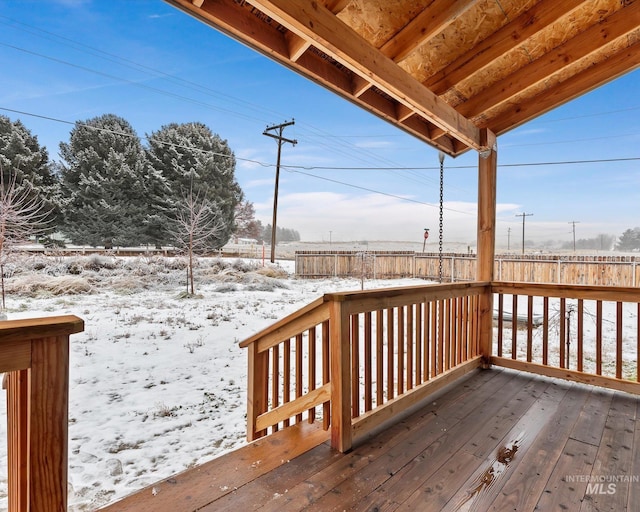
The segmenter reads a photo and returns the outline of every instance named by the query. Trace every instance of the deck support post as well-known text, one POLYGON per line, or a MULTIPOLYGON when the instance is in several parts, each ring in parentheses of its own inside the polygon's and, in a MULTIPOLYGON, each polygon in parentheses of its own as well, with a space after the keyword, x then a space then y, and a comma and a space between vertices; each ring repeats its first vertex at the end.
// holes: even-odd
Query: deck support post
POLYGON ((68 437, 69 354, 69 335, 32 340, 32 365, 30 370, 28 407, 29 411, 29 479, 30 511, 38 510, 67 511, 68 437))
POLYGON ((81 332, 84 327, 83 320, 71 315, 57 317, 0 321, 0 372, 5 374, 3 385, 7 392, 8 498, 8 512, 28 512, 45 511, 66 512, 68 488, 68 420, 69 376, 69 334, 81 332))
MULTIPOLYGON (((477 281, 485 282, 490 284, 494 278, 495 241, 496 233, 496 198, 497 176, 497 141, 495 135, 489 129, 484 129, 481 134, 485 142, 484 146, 491 149, 479 153, 478 176, 478 219, 477 244, 478 248, 477 269, 477 281)), ((489 286, 485 293, 481 294, 479 298, 479 349, 484 361, 483 367, 489 367, 492 352, 493 324, 493 295, 489 286)))
POLYGON ((331 390, 331 444, 333 448, 343 453, 348 451, 352 448, 351 391, 351 352, 349 330, 349 315, 343 302, 334 300, 331 304, 330 313, 330 347, 331 359, 330 368, 331 390))
POLYGON ((268 379, 268 373, 269 355, 268 351, 260 353, 258 350, 258 343, 253 343, 249 346, 248 363, 248 385, 247 408, 247 437, 249 442, 253 441, 268 434, 266 430, 257 431, 257 422, 258 416, 267 411, 268 391, 267 387, 268 379))
POLYGON ((68 419, 69 335, 60 336, 32 339, 30 345, 31 368, 14 370, 6 374, 4 383, 7 393, 7 411, 9 512, 24 512, 40 510, 67 511, 68 443, 68 419))
POLYGON ((3 386, 7 393, 7 457, 9 470, 8 475, 8 512, 24 512, 28 511, 29 482, 28 477, 28 423, 29 409, 28 405, 29 389, 29 378, 30 370, 24 369, 6 373, 3 382, 3 386))

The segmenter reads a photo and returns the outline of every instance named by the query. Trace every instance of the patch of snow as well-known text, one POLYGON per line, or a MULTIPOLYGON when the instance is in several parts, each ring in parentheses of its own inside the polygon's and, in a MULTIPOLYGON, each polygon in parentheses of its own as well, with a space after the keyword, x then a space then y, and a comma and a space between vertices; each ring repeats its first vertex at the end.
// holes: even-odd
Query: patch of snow
MULTIPOLYGON (((286 260, 277 263, 284 276, 277 278, 277 286, 268 275, 260 275, 261 261, 238 261, 214 273, 203 265, 196 277, 196 298, 180 298, 185 289, 183 268, 169 269, 155 260, 131 259, 127 265, 96 259, 93 270, 85 261, 50 261, 39 272, 41 285, 47 276, 72 271, 91 285, 92 293, 67 293, 45 296, 31 287, 7 295, 8 317, 14 319, 74 314, 85 320, 85 331, 70 337, 69 460, 69 511, 84 511, 96 508, 244 444, 246 440, 247 353, 238 347, 239 342, 327 292, 361 289, 360 279, 298 280, 291 276, 295 263, 286 260), (236 268, 248 266, 258 272, 234 272, 236 268)), ((6 394, 2 391, 0 401, 0 509, 7 508, 6 394)), ((390 281, 365 281, 365 288, 424 284, 423 280, 405 279, 390 281)), ((29 263, 16 264, 8 285, 19 285, 29 263)))

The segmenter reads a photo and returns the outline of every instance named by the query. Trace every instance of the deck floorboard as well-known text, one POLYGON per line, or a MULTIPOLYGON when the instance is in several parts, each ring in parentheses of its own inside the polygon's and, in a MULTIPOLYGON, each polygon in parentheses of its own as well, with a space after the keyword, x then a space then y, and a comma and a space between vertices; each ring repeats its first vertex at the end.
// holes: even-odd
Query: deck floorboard
MULTIPOLYGON (((204 470, 193 469, 179 477, 180 489, 164 493, 163 508, 153 508, 163 493, 152 496, 148 489, 109 506, 109 512, 171 510, 171 499, 177 499, 173 510, 225 511, 256 510, 261 512, 308 511, 409 511, 516 510, 520 512, 539 510, 635 510, 640 493, 640 397, 516 371, 497 368, 473 372, 428 400, 419 410, 359 442, 345 455, 332 450, 322 433, 314 433, 315 438, 301 449, 299 433, 278 432, 271 442, 268 437, 255 447, 250 445, 210 462, 204 470), (234 487, 221 493, 219 483, 225 470, 245 467, 234 471, 234 487), (259 455, 265 466, 257 471, 246 463, 259 455), (193 508, 184 508, 191 501, 193 508)), ((169 479, 159 489, 176 488, 175 480, 169 479)))

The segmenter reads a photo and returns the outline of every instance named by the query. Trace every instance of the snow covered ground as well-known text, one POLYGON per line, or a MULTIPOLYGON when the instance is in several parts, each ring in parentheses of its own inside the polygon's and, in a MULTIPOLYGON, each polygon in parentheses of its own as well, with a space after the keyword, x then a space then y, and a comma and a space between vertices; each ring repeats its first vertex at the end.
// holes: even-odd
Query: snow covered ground
MULTIPOLYGON (((85 332, 71 336, 69 453, 70 510, 91 510, 154 482, 212 458, 246 442, 246 387, 247 353, 237 346, 243 339, 329 291, 361 289, 361 281, 349 279, 313 281, 292 279, 292 262, 284 261, 275 266, 239 260, 201 260, 196 275, 196 298, 185 298, 185 272, 182 262, 155 258, 133 258, 126 260, 95 256, 82 258, 31 259, 9 267, 7 307, 9 319, 73 314, 85 320, 85 332)), ((0 409, 0 511, 7 507, 5 392, 1 392, 0 409)), ((409 279, 392 281, 367 281, 366 288, 396 285, 425 284, 420 280, 409 279)))
MULTIPOLYGON (((85 331, 71 337, 69 428, 69 502, 71 511, 92 510, 145 486, 245 444, 247 354, 238 346, 239 342, 327 292, 361 289, 360 279, 295 280, 291 261, 263 265, 261 261, 201 259, 196 274, 196 296, 187 297, 184 263, 178 259, 89 257, 32 257, 7 266, 7 306, 9 319, 74 314, 85 320, 85 331)), ((635 375, 637 328, 637 308, 625 304, 623 318, 625 336, 625 376, 635 375)), ((0 511, 7 507, 6 452, 6 408, 4 391, 0 395, 0 511)), ((615 347, 615 306, 605 304, 604 340, 605 368, 610 366, 615 347)), ((365 288, 426 284, 422 279, 365 281, 365 288)), ((585 346, 586 369, 593 371, 594 349, 585 346)), ((534 358, 539 359, 541 342, 539 333, 534 333, 534 358)), ((586 337, 593 337, 595 323, 586 320, 584 328, 586 337)), ((585 304, 588 319, 593 316, 594 304, 585 304)), ((556 343, 550 346, 552 363, 558 352, 556 343)), ((526 345, 520 341, 518 352, 522 355, 526 345)), ((508 339, 505 343, 505 356, 510 356, 508 339)), ((527 311, 524 302, 517 310, 527 311)), ((540 313, 537 301, 533 313, 540 313)))

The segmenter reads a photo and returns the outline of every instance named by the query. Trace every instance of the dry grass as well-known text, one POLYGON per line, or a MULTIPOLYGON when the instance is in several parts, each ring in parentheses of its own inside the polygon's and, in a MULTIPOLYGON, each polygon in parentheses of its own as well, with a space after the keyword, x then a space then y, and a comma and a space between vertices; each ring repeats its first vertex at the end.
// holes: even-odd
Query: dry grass
MULTIPOLYGON (((185 261, 181 258, 156 257, 122 258, 98 255, 65 257, 25 256, 5 266, 6 291, 8 295, 28 297, 85 294, 100 289, 108 289, 121 294, 138 293, 150 288, 165 287, 170 290, 186 284, 185 261)), ((214 284, 221 288, 215 291, 227 291, 240 289, 270 291, 286 286, 287 271, 275 265, 263 266, 256 262, 237 259, 199 258, 196 267, 196 280, 199 285, 214 284)))
POLYGON ((12 294, 33 297, 43 295, 69 295, 86 294, 92 292, 92 288, 88 280, 83 277, 70 275, 64 276, 53 276, 38 274, 33 274, 16 277, 8 281, 6 285, 6 290, 8 294, 12 294))

